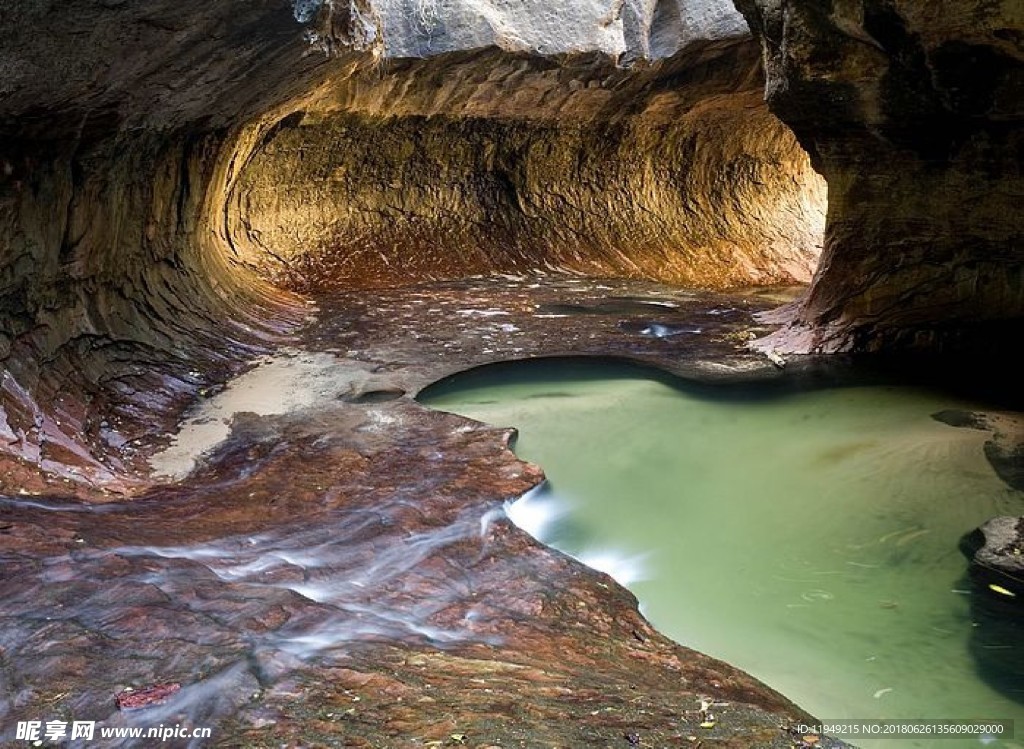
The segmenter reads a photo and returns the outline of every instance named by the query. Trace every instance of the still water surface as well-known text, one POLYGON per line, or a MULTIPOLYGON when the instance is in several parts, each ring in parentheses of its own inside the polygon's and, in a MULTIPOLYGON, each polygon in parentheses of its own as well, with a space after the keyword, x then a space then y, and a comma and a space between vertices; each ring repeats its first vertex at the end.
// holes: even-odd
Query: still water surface
MULTIPOLYGON (((888 386, 848 387, 769 395, 754 391, 721 393, 686 386, 630 365, 548 361, 484 368, 436 385, 419 398, 428 405, 496 425, 518 427, 517 455, 543 466, 550 483, 509 508, 511 518, 542 541, 613 575, 636 594, 649 621, 678 642, 721 658, 757 676, 820 718, 962 718, 1015 719, 1024 737, 1024 691, 1019 634, 986 617, 964 577, 965 560, 956 547, 962 535, 993 515, 1024 513, 1024 497, 999 480, 983 456, 984 432, 950 427, 930 417, 940 410, 973 406, 927 390, 888 386)), ((859 746, 978 746, 978 741, 856 741, 859 746)), ((1020 739, 985 742, 991 747, 1024 746, 1020 739)))

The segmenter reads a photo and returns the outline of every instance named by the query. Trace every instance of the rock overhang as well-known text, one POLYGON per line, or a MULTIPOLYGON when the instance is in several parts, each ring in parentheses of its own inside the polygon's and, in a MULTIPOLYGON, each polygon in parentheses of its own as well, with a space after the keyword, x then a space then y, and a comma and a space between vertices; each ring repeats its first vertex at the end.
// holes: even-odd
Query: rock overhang
POLYGON ((384 54, 389 57, 426 57, 449 52, 495 46, 507 51, 549 56, 599 51, 614 60, 663 59, 692 43, 750 36, 744 21, 729 0, 583 0, 558 5, 540 0, 517 2, 510 0, 374 0, 367 5, 367 13, 377 20, 384 54))

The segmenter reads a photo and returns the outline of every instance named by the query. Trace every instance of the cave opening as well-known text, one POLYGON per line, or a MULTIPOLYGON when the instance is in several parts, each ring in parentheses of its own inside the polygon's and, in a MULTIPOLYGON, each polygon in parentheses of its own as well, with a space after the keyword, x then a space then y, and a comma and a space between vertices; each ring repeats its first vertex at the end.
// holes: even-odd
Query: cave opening
MULTIPOLYGON (((232 124, 229 101, 209 100, 198 124, 167 124, 142 111, 123 124, 89 114, 80 128, 48 133, 59 147, 21 131, 4 157, 9 304, 5 305, 6 404, 2 429, 10 453, 64 479, 130 492, 146 462, 121 446, 162 439, 172 422, 150 420, 153 411, 168 419, 244 360, 281 344, 306 315, 303 295, 451 280, 490 274, 560 274, 653 281, 708 290, 808 283, 821 253, 827 186, 792 133, 764 104, 759 46, 747 36, 690 42, 664 58, 621 65, 604 53, 566 54, 552 60, 493 47, 381 62, 368 54, 340 55, 297 90, 280 70, 284 94, 275 104, 250 102, 248 119, 232 124), (69 403, 61 420, 47 414, 60 396, 69 403)), ((667 24, 660 4, 651 19, 651 33, 682 32, 682 19, 667 24)), ((32 469, 11 467, 15 485, 32 469)))

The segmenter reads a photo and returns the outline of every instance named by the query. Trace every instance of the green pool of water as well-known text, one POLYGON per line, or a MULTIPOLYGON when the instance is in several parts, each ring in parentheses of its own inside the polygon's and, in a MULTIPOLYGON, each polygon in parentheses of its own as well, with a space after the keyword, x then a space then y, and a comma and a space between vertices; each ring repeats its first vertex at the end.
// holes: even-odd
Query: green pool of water
MULTIPOLYGON (((904 387, 851 387, 771 394, 689 388, 629 365, 561 362, 522 363, 478 370, 439 384, 420 396, 427 405, 496 425, 518 427, 517 455, 543 466, 550 484, 512 506, 510 516, 540 540, 615 576, 636 594, 649 621, 678 642, 728 661, 768 683, 820 718, 957 718, 1016 719, 1024 738, 1024 692, 1019 633, 986 616, 964 578, 965 560, 957 548, 959 537, 993 515, 1024 513, 1024 498, 1001 482, 983 456, 984 432, 950 427, 930 417, 939 410, 976 407, 927 390, 904 387)), ((857 741, 859 746, 978 746, 979 740, 857 741)), ((1024 746, 1024 742, 1000 739, 989 746, 1024 746)))

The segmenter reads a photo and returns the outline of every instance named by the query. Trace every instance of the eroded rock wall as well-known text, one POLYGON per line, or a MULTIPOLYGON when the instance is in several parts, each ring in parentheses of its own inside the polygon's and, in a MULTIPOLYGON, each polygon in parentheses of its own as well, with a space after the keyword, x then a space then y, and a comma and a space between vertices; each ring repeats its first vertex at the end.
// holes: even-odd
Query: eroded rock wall
POLYGON ((132 484, 135 439, 166 430, 165 418, 193 398, 202 386, 279 335, 293 321, 285 298, 233 261, 223 222, 224 197, 248 145, 242 124, 305 89, 327 70, 327 57, 311 49, 286 2, 226 2, 183 7, 180 2, 122 3, 67 2, 57 11, 52 3, 18 0, 0 7, 0 367, 0 483, 7 492, 67 481, 125 490, 132 484))
POLYGON ((134 442, 165 431, 166 419, 229 368, 282 335, 302 313, 278 285, 307 289, 543 268, 670 279, 706 286, 805 278, 814 258, 820 191, 794 141, 757 99, 761 73, 741 17, 726 0, 636 0, 570 3, 559 13, 545 3, 467 0, 305 0, 116 2, 15 0, 0 7, 0 362, 5 373, 0 415, 0 477, 8 487, 34 487, 34 475, 125 490, 135 465, 134 442))
POLYGON ((560 65, 496 50, 390 64, 385 73, 361 69, 284 120, 249 161, 229 202, 233 240, 269 278, 301 290, 394 284, 483 273, 558 270, 604 276, 649 278, 701 287, 808 281, 817 260, 824 217, 824 184, 789 131, 763 106, 756 46, 748 41, 695 45, 668 61, 636 70, 617 67, 601 54, 565 59, 560 65))
MULTIPOLYGON (((132 472, 134 451, 131 441, 166 428, 157 416, 179 407, 239 358, 249 356, 285 333, 295 317, 286 296, 232 264, 224 248, 221 213, 228 166, 223 133, 152 133, 143 131, 89 144, 54 143, 48 149, 35 142, 9 158, 16 166, 0 199, 4 302, 0 311, 0 353, 4 361, 0 442, 26 463, 68 479, 124 488, 121 478, 132 472)), ((16 461, 3 475, 16 487, 25 477, 16 461)))
POLYGON ((1024 317, 1024 227, 1019 211, 1024 202, 1024 6, 1015 1, 917 2, 910 0, 846 0, 822 3, 805 0, 736 0, 764 45, 768 100, 774 112, 792 128, 829 184, 829 206, 824 253, 816 279, 804 302, 787 312, 791 325, 768 344, 790 351, 858 349, 1001 349, 1024 317))

